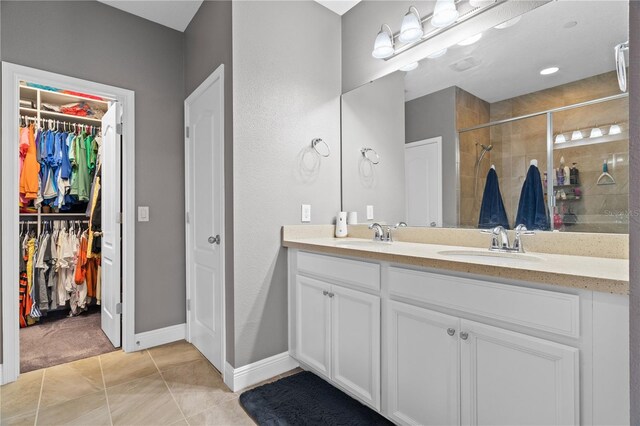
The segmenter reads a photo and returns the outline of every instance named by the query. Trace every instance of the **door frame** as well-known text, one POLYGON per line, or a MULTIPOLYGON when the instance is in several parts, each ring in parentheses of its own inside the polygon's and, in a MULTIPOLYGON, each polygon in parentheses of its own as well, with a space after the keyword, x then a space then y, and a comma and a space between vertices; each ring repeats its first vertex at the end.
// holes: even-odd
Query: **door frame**
POLYGON ((2 61, 2 175, 1 179, 2 197, 1 235, 2 295, 2 350, 3 358, 1 383, 7 383, 17 380, 19 375, 20 363, 18 305, 19 254, 15 247, 19 237, 19 211, 17 191, 19 181, 18 150, 19 127, 17 117, 19 117, 19 81, 24 80, 55 87, 65 87, 80 92, 91 93, 114 99, 122 104, 122 190, 122 232, 123 238, 121 255, 122 259, 122 347, 125 352, 135 351, 135 192, 135 95, 133 91, 2 61))
POLYGON ((221 374, 226 384, 227 361, 226 352, 226 278, 225 264, 226 242, 225 228, 226 224, 225 209, 225 175, 224 171, 225 157, 225 109, 224 97, 225 93, 224 78, 224 64, 222 64, 197 87, 184 101, 185 143, 185 247, 186 297, 185 304, 187 316, 186 323, 187 327, 186 334, 186 340, 191 343, 191 318, 189 302, 191 296, 190 281, 191 277, 190 270, 191 259, 190 250, 191 245, 189 215, 188 209, 191 204, 189 171, 191 167, 189 138, 186 131, 189 121, 189 103, 202 94, 212 84, 219 80, 221 85, 220 105, 221 116, 219 132, 221 141, 218 152, 222 167, 219 167, 219 176, 221 188, 221 198, 220 202, 221 212, 221 236, 220 247, 221 259, 220 272, 222 320, 221 329, 221 349, 222 357, 221 374))
MULTIPOLYGON (((438 226, 442 228, 443 224, 443 169, 442 136, 434 137, 405 144, 405 165, 406 163, 406 153, 408 149, 414 148, 425 145, 436 144, 438 153, 438 162, 440 166, 439 174, 440 180, 440 184, 438 187, 438 199, 439 203, 438 220, 438 226)), ((405 212, 408 213, 408 197, 405 192, 405 212)), ((406 182, 405 187, 406 189, 406 182)))

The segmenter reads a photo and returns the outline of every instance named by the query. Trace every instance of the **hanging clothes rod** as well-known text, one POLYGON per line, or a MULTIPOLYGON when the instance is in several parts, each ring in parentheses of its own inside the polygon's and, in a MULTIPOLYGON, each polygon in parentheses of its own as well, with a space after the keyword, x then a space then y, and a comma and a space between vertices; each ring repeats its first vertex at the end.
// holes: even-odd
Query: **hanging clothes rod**
POLYGON ((31 121, 35 123, 36 121, 42 128, 53 129, 57 129, 61 124, 65 129, 69 129, 89 131, 93 130, 100 131, 102 127, 89 124, 85 124, 65 121, 43 118, 39 119, 36 117, 21 115, 21 120, 26 123, 31 121))

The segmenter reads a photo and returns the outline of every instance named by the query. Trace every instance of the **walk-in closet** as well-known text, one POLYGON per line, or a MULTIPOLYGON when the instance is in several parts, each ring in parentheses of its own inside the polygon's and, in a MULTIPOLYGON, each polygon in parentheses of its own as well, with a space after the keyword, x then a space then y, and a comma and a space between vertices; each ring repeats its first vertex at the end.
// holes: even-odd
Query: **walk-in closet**
POLYGON ((111 99, 20 80, 19 89, 19 159, 19 186, 16 190, 19 208, 19 240, 15 248, 19 250, 19 288, 20 368, 21 373, 116 350, 101 328, 102 270, 102 254, 101 175, 103 158, 102 141, 102 119, 109 109, 111 99))

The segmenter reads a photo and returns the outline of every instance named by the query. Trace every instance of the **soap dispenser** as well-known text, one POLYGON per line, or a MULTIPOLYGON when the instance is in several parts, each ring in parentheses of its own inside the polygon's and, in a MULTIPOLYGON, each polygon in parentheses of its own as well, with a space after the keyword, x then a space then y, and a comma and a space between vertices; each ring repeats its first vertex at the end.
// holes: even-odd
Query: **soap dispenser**
POLYGON ((339 238, 342 238, 347 237, 348 233, 347 224, 347 212, 339 212, 336 218, 335 236, 339 238))

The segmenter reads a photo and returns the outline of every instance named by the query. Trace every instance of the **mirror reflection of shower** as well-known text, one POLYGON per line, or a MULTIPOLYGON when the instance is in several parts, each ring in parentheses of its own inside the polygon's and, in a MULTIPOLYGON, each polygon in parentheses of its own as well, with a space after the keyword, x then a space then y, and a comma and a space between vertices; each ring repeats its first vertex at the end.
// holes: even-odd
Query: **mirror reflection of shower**
POLYGON ((475 166, 474 192, 474 196, 477 201, 478 180, 478 176, 480 168, 481 163, 486 153, 491 151, 493 148, 492 144, 487 145, 481 144, 476 144, 476 146, 480 146, 482 149, 476 161, 475 166))

